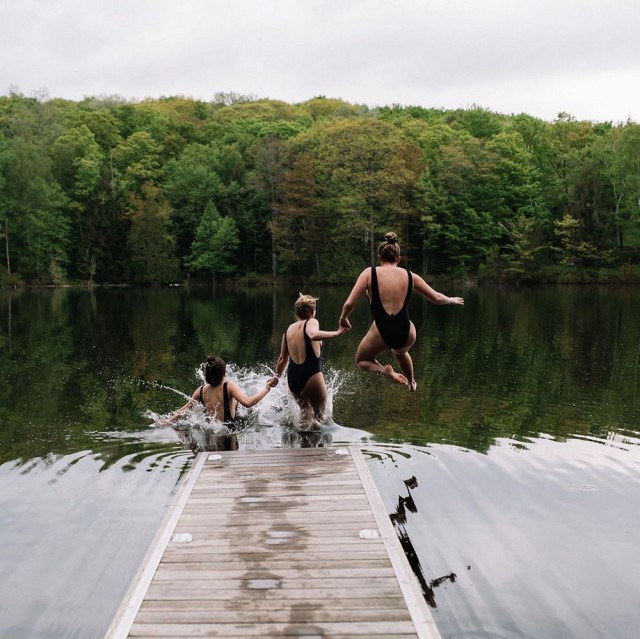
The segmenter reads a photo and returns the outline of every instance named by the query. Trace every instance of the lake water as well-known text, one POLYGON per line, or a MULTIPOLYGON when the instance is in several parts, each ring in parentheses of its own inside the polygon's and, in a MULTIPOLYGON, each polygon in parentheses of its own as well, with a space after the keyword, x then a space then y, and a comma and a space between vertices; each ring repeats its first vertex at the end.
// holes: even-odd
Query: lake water
MULTIPOLYGON (((466 297, 465 307, 437 307, 412 299, 411 313, 419 334, 413 351, 419 391, 415 394, 354 368, 353 354, 370 321, 364 301, 352 315, 353 331, 325 344, 324 358, 332 408, 331 421, 319 436, 301 437, 291 429, 297 415, 284 382, 251 411, 242 411, 239 446, 259 448, 359 442, 445 639, 636 639, 640 622, 640 385, 640 289, 552 288, 497 290, 450 285, 437 288, 466 297)), ((94 290, 0 291, 0 638, 102 638, 193 457, 189 446, 208 440, 200 421, 181 431, 153 427, 153 419, 181 405, 199 384, 199 365, 209 352, 228 360, 231 374, 249 393, 260 388, 273 369, 283 329, 290 323, 297 290, 270 289, 245 291, 98 289, 94 290)), ((347 288, 305 290, 320 297, 318 315, 322 328, 334 329, 347 288)))

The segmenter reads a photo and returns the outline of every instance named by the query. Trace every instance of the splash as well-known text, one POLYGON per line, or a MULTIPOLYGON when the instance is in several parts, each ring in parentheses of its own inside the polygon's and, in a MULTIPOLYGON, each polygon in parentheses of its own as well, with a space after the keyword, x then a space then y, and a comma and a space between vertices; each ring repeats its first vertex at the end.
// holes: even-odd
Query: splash
MULTIPOLYGON (((185 402, 189 400, 190 396, 181 391, 160 383, 158 382, 151 382, 143 380, 138 380, 138 383, 143 384, 151 388, 166 390, 170 391, 185 399, 185 402)), ((202 379, 201 383, 205 382, 204 381, 204 375, 202 375, 202 379)))
MULTIPOLYGON (((237 439, 238 445, 245 449, 312 446, 328 446, 335 442, 349 443, 369 441, 372 436, 368 432, 342 426, 333 420, 334 399, 348 386, 352 376, 349 372, 326 368, 324 374, 327 391, 327 399, 324 422, 314 424, 306 431, 301 427, 302 419, 300 408, 289 390, 285 375, 275 387, 255 406, 248 408, 238 405, 236 411, 237 439)), ((199 403, 173 423, 167 422, 173 413, 161 414, 148 410, 143 414, 156 428, 167 427, 180 433, 191 447, 206 450, 209 442, 215 441, 215 436, 225 437, 231 435, 227 427, 207 414, 199 403)), ((249 397, 260 392, 275 373, 269 366, 261 365, 254 368, 227 364, 227 378, 238 385, 249 397)), ((204 383, 204 366, 200 365, 194 372, 199 385, 204 383)), ((172 391, 188 401, 191 396, 166 386, 155 383, 156 387, 172 391)))

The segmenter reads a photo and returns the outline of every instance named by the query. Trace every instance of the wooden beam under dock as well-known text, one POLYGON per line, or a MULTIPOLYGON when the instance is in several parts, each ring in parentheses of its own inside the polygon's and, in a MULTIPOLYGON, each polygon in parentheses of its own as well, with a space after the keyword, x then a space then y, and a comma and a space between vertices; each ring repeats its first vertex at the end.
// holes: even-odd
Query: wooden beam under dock
POLYGON ((341 448, 251 450, 199 453, 104 639, 202 637, 239 638, 299 637, 333 639, 350 637, 396 639, 440 639, 440 635, 358 446, 341 448))

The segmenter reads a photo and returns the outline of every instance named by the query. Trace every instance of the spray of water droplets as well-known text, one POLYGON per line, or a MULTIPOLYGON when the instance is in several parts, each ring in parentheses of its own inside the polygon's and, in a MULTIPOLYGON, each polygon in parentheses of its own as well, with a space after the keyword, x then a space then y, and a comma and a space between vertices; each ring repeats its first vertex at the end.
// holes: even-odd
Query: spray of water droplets
MULTIPOLYGON (((236 411, 237 436, 239 444, 247 448, 256 448, 305 445, 311 434, 301 433, 301 416, 299 407, 289 390, 285 377, 259 403, 248 409, 239 404, 236 411)), ((333 419, 334 398, 347 386, 352 374, 327 368, 324 373, 327 390, 327 400, 324 423, 313 425, 313 432, 320 445, 330 445, 333 441, 348 442, 369 441, 370 433, 338 425, 333 419)), ((207 415, 202 405, 196 404, 192 410, 185 411, 178 421, 168 425, 167 420, 172 414, 158 414, 150 410, 144 412, 145 417, 152 420, 155 427, 169 426, 190 436, 193 441, 199 440, 208 434, 227 435, 229 431, 226 426, 207 415)), ((255 368, 241 367, 227 364, 227 379, 238 384, 248 396, 256 395, 274 374, 273 370, 263 365, 255 368)), ((191 396, 167 386, 154 383, 156 387, 174 392, 187 402, 191 396)), ((199 384, 204 383, 204 365, 195 368, 195 376, 199 384)))

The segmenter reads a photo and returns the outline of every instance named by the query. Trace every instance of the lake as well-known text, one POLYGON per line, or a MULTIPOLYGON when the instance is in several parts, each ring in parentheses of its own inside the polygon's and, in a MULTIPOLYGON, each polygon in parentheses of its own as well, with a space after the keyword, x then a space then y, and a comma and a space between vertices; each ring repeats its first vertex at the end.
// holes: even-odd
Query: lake
MULTIPOLYGON (((371 320, 363 300, 352 316, 353 331, 325 343, 324 363, 332 414, 322 433, 306 437, 295 432, 296 409, 283 382, 253 409, 240 411, 239 447, 252 448, 359 443, 444 639, 636 639, 640 622, 640 401, 640 290, 635 288, 549 288, 497 289, 438 285, 444 293, 465 296, 465 307, 436 307, 414 296, 410 312, 419 336, 412 350, 419 390, 415 394, 354 367, 354 353, 371 320)), ((4 639, 102 637, 193 459, 191 446, 203 446, 208 434, 198 419, 180 429, 154 427, 154 419, 180 406, 199 384, 200 364, 210 352, 228 360, 230 376, 249 392, 257 391, 274 369, 283 329, 291 322, 297 289, 270 288, 214 292, 209 289, 73 289, 0 291, 0 636, 4 639)), ((318 316, 322 329, 334 329, 348 288, 304 290, 319 297, 318 316)))

